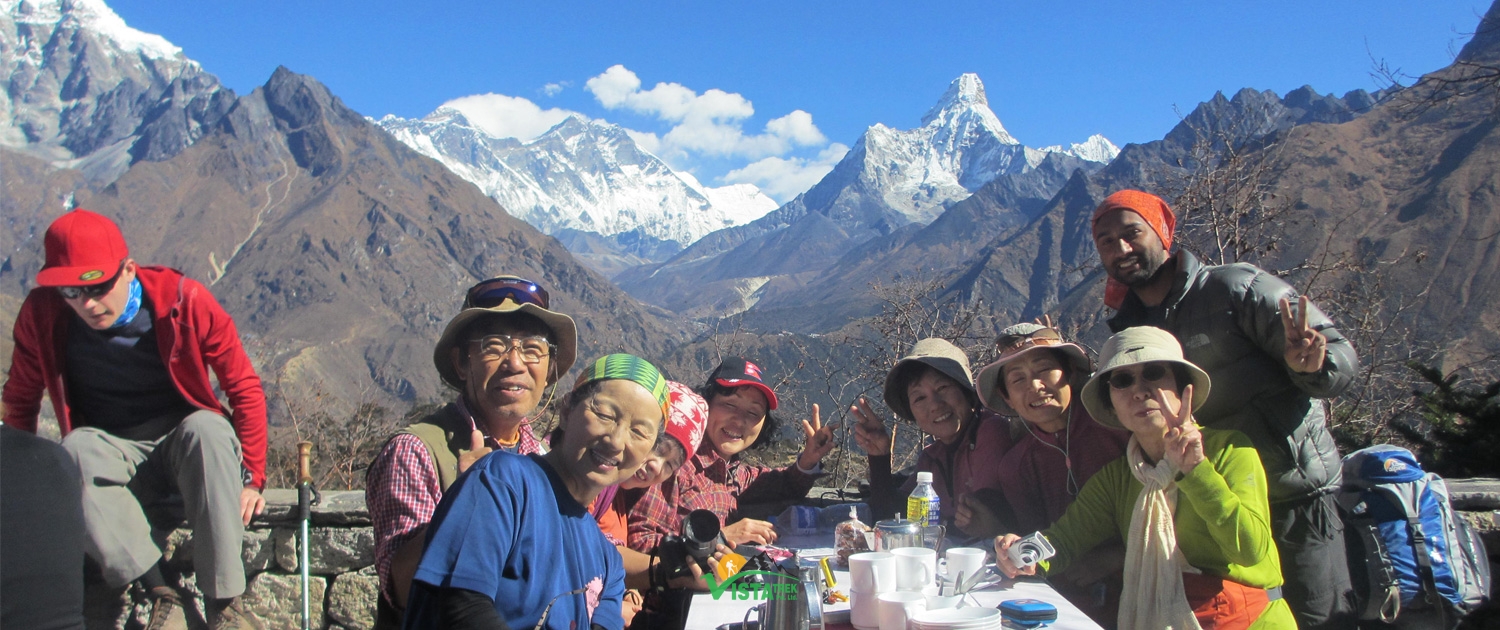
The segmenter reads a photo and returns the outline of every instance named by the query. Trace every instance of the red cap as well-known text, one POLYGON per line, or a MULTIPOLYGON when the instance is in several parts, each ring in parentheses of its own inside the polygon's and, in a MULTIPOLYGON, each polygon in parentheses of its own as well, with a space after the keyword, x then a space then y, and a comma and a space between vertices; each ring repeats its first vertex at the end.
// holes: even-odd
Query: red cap
POLYGON ((761 367, 741 357, 730 357, 723 360, 710 376, 710 381, 725 387, 734 388, 744 386, 754 387, 763 393, 767 400, 769 410, 775 410, 779 404, 775 393, 763 380, 761 367))
POLYGON ((128 256, 127 246, 119 227, 109 218, 84 209, 76 209, 62 215, 49 226, 44 238, 45 264, 36 277, 37 285, 46 287, 83 286, 102 283, 114 277, 128 256))

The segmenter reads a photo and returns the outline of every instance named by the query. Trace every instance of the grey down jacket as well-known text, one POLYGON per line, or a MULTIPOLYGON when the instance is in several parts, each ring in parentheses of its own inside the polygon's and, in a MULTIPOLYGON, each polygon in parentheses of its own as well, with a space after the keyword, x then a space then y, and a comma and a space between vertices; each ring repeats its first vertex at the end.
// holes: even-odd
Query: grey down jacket
POLYGON ((1321 372, 1302 374, 1291 371, 1284 362, 1285 338, 1278 303, 1284 296, 1296 304, 1298 293, 1287 283, 1250 264, 1203 265, 1189 252, 1176 253, 1177 271, 1172 289, 1159 307, 1147 307, 1131 292, 1109 325, 1116 332, 1132 326, 1151 325, 1171 331, 1182 344, 1186 358, 1211 376, 1210 397, 1202 409, 1194 409, 1194 417, 1205 427, 1243 431, 1256 445, 1270 484, 1269 497, 1272 503, 1299 500, 1338 486, 1340 482, 1340 456, 1328 428, 1324 403, 1312 399, 1336 396, 1348 387, 1359 365, 1353 346, 1315 304, 1309 314, 1309 325, 1327 338, 1327 356, 1321 372))

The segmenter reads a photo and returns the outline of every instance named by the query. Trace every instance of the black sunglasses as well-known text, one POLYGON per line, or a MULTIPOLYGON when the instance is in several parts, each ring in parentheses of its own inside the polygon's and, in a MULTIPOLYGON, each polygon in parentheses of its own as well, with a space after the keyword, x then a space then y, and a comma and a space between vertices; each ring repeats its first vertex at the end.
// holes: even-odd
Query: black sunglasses
MULTIPOLYGON (((1117 370, 1108 375, 1107 381, 1111 388, 1119 390, 1129 389, 1136 384, 1136 378, 1134 374, 1117 370)), ((1169 369, 1166 365, 1158 363, 1151 363, 1144 366, 1141 371, 1142 380, 1149 383, 1160 381, 1167 375, 1169 369)))
POLYGON ((468 290, 462 308, 491 308, 499 305, 508 299, 520 304, 533 304, 545 309, 549 309, 550 299, 547 291, 534 282, 516 277, 498 277, 478 283, 468 290))
POLYGON ((57 287, 57 291, 64 299, 72 300, 84 297, 91 299, 98 299, 112 291, 123 272, 124 266, 123 262, 116 273, 108 279, 100 283, 86 286, 71 286, 57 287))

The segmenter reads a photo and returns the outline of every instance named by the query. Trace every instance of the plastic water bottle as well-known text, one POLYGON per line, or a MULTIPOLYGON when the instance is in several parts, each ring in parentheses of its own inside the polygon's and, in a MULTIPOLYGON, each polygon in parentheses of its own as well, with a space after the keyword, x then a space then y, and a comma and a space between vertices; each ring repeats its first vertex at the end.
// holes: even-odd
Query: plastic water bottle
POLYGON ((940 499, 932 484, 932 472, 917 472, 917 485, 907 499, 907 519, 930 526, 941 524, 940 512, 941 510, 940 499))

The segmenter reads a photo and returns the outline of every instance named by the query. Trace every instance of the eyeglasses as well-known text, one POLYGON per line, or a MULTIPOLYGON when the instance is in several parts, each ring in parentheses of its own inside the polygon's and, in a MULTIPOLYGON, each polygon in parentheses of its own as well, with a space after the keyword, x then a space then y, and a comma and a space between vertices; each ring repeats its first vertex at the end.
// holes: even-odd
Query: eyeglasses
POLYGON ((589 590, 586 586, 561 594, 552 599, 545 608, 537 623, 534 627, 534 630, 541 630, 545 627, 547 619, 553 606, 559 599, 585 593, 589 590))
POLYGON ((71 286, 57 287, 57 291, 65 300, 73 300, 83 297, 90 299, 98 299, 112 291, 123 272, 124 264, 122 264, 115 274, 109 279, 97 284, 82 286, 71 286))
MULTIPOLYGON (((1128 389, 1135 385, 1136 379, 1135 374, 1117 370, 1110 374, 1107 380, 1112 389, 1123 390, 1128 389)), ((1169 370, 1166 365, 1159 363, 1148 363, 1141 369, 1141 377, 1144 382, 1150 383, 1162 380, 1167 374, 1169 370)))
POLYGON ((478 345, 481 355, 487 360, 502 360, 513 351, 517 352, 525 364, 539 364, 543 358, 551 355, 554 346, 544 337, 537 336, 525 337, 515 337, 508 335, 488 335, 470 342, 478 345))
POLYGON ((1007 335, 1000 338, 997 342, 997 347, 1000 351, 1002 357, 1013 355, 1025 349, 1036 346, 1047 346, 1062 345, 1064 342, 1059 332, 1052 328, 1041 328, 1027 335, 1007 335))
POLYGON ((549 309, 550 299, 548 292, 537 284, 528 280, 509 276, 495 278, 478 283, 468 290, 462 308, 492 308, 509 299, 519 304, 533 304, 545 309, 549 309))

